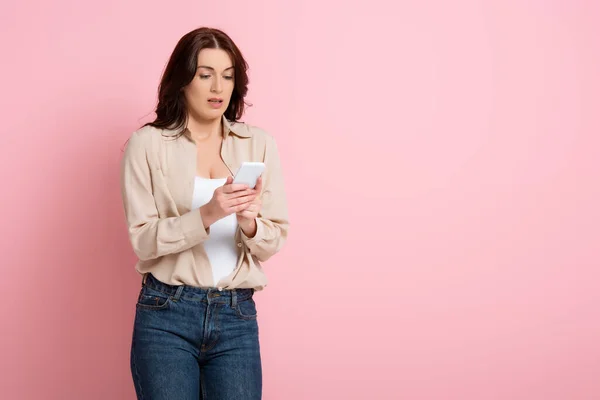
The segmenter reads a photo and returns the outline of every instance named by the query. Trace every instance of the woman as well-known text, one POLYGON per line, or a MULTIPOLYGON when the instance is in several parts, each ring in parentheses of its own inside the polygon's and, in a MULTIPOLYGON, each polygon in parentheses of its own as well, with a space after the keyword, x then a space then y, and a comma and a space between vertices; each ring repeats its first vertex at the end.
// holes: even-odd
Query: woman
POLYGON ((256 308, 252 295, 266 286, 267 281, 261 264, 280 250, 286 239, 288 231, 287 206, 278 152, 274 139, 258 127, 239 122, 244 112, 244 98, 247 92, 247 65, 238 48, 226 34, 217 29, 199 28, 183 36, 174 49, 160 83, 155 120, 136 131, 129 138, 122 164, 121 188, 130 241, 138 259, 136 270, 143 276, 141 291, 137 302, 131 349, 131 370, 138 399, 261 399, 262 375, 256 308), (258 161, 266 163, 266 169, 254 189, 232 183, 232 177, 243 161, 258 161))

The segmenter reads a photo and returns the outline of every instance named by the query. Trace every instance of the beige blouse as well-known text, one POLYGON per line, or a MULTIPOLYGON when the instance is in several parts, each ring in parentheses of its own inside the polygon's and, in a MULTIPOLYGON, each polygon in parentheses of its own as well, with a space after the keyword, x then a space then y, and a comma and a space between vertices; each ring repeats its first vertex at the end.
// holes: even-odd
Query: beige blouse
MULTIPOLYGON (((205 230, 199 209, 191 210, 196 167, 197 147, 186 130, 183 135, 177 136, 177 132, 149 127, 143 127, 133 133, 128 141, 121 164, 121 192, 130 241, 138 260, 135 267, 140 274, 151 273, 158 279, 172 285, 184 284, 199 287, 213 287, 212 269, 202 243, 210 236, 210 228, 205 230)), ((232 123, 223 117, 223 143, 220 155, 233 176, 243 161, 259 161, 267 164, 263 175, 262 208, 257 219, 257 231, 255 237, 249 238, 238 227, 235 238, 239 254, 236 269, 222 282, 221 289, 248 288, 262 290, 268 283, 261 264, 279 251, 285 243, 289 227, 287 203, 279 155, 274 138, 258 127, 243 123, 232 123)))

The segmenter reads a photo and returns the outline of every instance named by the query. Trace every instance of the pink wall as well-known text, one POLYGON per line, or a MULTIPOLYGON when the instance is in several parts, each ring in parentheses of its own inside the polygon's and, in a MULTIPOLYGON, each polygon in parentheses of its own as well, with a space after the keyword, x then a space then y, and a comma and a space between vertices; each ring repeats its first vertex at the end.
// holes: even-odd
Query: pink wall
POLYGON ((126 234, 118 187, 120 150, 131 131, 151 117, 158 78, 173 46, 182 34, 202 24, 223 28, 240 44, 251 66, 250 110, 245 119, 270 131, 279 142, 288 186, 292 227, 286 250, 267 264, 271 286, 258 296, 265 375, 265 399, 564 400, 600 399, 600 255, 600 155, 599 3, 592 1, 384 1, 176 1, 54 1, 4 2, 0 7, 0 88, 2 220, 0 227, 1 262, 0 397, 4 399, 134 399, 128 364, 131 328, 139 282, 126 234))

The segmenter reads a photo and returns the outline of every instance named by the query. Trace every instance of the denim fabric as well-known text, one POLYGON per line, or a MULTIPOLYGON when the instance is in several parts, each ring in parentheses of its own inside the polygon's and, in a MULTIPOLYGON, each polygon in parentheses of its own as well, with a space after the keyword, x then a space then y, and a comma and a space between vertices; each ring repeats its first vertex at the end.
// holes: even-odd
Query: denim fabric
POLYGON ((136 308, 130 359, 131 371, 138 399, 151 400, 199 400, 250 400, 261 399, 262 389, 262 373, 256 307, 253 297, 254 289, 223 290, 167 285, 148 274, 140 292, 136 308))

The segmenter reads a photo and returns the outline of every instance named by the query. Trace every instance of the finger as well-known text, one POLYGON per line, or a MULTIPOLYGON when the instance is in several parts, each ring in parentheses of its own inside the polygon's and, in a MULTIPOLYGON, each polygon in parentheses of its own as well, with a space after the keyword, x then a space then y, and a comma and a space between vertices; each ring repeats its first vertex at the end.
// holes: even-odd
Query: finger
POLYGON ((243 218, 250 219, 251 219, 253 214, 247 210, 237 211, 237 215, 243 218))
POLYGON ((246 213, 248 213, 247 217, 252 217, 252 218, 256 217, 260 208, 256 203, 252 202, 253 203, 249 203, 248 207, 245 210, 246 213))
POLYGON ((248 203, 244 203, 246 204, 241 204, 233 207, 232 211, 242 216, 247 218, 247 216, 245 215, 247 212, 248 203))
POLYGON ((228 199, 232 199, 251 195, 256 196, 255 190, 251 189, 245 189, 247 190, 242 190, 227 194, 226 193, 226 198, 228 199))
POLYGON ((254 194, 251 195, 243 196, 236 199, 244 203, 249 202, 247 203, 253 204, 256 199, 256 195, 254 194))
POLYGON ((263 192, 262 191, 263 180, 262 179, 262 174, 257 180, 257 185, 256 183, 255 190, 259 193, 263 192))
POLYGON ((223 192, 229 194, 239 191, 245 190, 249 189, 248 185, 244 184, 226 184, 224 185, 223 186, 223 192))
POLYGON ((252 203, 256 200, 256 196, 255 194, 251 194, 249 195, 239 196, 227 198, 225 201, 225 205, 228 206, 234 206, 238 204, 247 203, 252 203))
POLYGON ((252 202, 253 206, 253 209, 256 211, 260 210, 262 206, 262 204, 259 198, 256 199, 256 200, 252 202))
POLYGON ((242 196, 244 197, 239 197, 232 200, 230 200, 226 203, 226 207, 231 208, 231 207, 235 207, 239 205, 244 205, 248 206, 248 205, 252 204, 253 198, 253 196, 242 196))

